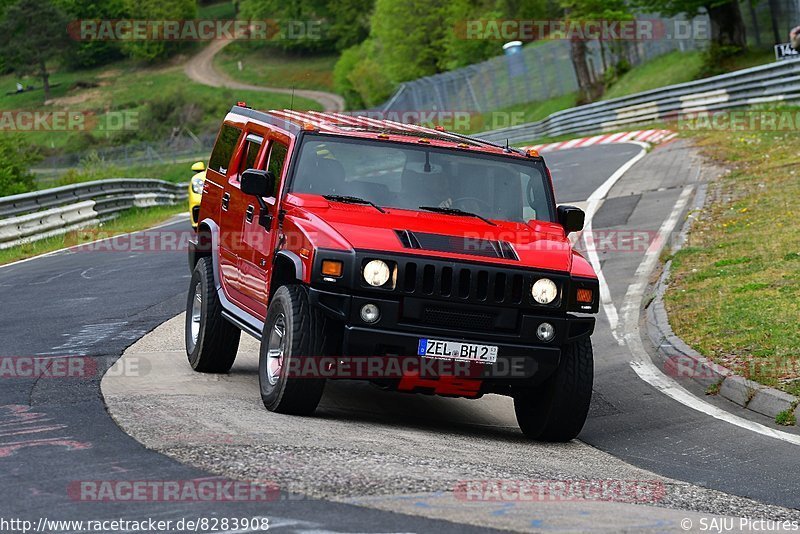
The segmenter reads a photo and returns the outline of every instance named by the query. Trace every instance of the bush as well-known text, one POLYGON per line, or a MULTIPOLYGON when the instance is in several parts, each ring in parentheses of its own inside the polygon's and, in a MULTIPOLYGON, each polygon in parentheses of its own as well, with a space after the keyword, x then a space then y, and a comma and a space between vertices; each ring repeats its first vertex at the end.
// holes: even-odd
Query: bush
POLYGON ((698 79, 717 75, 725 73, 730 70, 725 66, 731 58, 743 54, 744 50, 740 47, 719 45, 713 43, 706 51, 704 55, 703 66, 698 75, 698 79))
POLYGON ((354 46, 344 51, 336 62, 333 73, 333 78, 334 88, 338 94, 344 97, 349 109, 358 109, 364 107, 364 102, 360 94, 356 89, 350 78, 361 59, 360 46, 354 46))
POLYGON ((35 177, 29 170, 31 165, 41 159, 39 154, 34 147, 21 136, 4 134, 0 139, 0 196, 4 196, 28 192, 35 189, 35 177))
POLYGON ((373 39, 368 39, 356 47, 353 47, 345 51, 337 62, 334 69, 334 87, 338 93, 344 96, 350 109, 377 106, 389 98, 394 90, 395 86, 387 77, 384 69, 377 57, 376 44, 373 39))

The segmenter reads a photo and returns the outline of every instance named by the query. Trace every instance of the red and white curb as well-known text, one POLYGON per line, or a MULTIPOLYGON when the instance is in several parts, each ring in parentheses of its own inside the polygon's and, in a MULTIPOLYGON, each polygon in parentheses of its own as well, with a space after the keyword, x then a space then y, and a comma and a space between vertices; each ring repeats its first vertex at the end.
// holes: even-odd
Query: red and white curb
POLYGON ((644 130, 628 132, 621 132, 610 134, 604 134, 588 137, 573 139, 566 141, 552 143, 533 145, 524 147, 524 150, 534 149, 540 152, 546 152, 567 149, 586 147, 601 144, 621 143, 634 141, 643 142, 654 144, 667 141, 672 139, 678 134, 669 130, 657 129, 655 130, 644 130))

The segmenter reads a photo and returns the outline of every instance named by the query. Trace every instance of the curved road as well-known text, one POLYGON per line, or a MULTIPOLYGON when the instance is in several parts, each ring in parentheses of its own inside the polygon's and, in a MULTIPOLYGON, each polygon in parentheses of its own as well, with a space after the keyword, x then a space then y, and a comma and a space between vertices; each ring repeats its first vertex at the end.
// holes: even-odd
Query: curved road
POLYGON ((215 55, 233 41, 225 39, 218 39, 212 41, 197 54, 190 59, 185 66, 185 72, 190 79, 202 84, 214 87, 223 87, 235 89, 288 94, 293 93, 297 96, 310 99, 319 102, 324 111, 343 111, 345 107, 344 98, 336 94, 314 90, 267 87, 243 83, 232 79, 225 74, 218 71, 214 68, 213 61, 215 55))
MULTIPOLYGON (((289 530, 469 532, 465 523, 503 528, 560 528, 611 530, 623 520, 633 530, 674 530, 676 517, 659 508, 638 506, 647 520, 626 508, 552 503, 520 512, 501 506, 472 510, 465 504, 449 509, 436 499, 435 477, 441 473, 468 478, 667 477, 668 498, 660 505, 718 514, 797 518, 799 514, 760 503, 800 509, 800 463, 797 446, 730 425, 679 404, 640 379, 631 367, 631 352, 616 340, 603 313, 595 335, 596 387, 590 418, 580 439, 600 452, 579 443, 543 446, 522 441, 503 402, 489 396, 466 406, 438 397, 407 396, 401 401, 388 394, 337 383, 325 396, 330 409, 307 421, 310 436, 297 434, 298 442, 327 450, 320 468, 301 446, 280 457, 263 437, 265 432, 285 441, 285 428, 260 407, 251 361, 241 360, 241 372, 210 384, 251 420, 228 420, 227 413, 215 414, 208 429, 186 429, 214 399, 175 395, 203 386, 195 374, 190 389, 185 382, 166 382, 172 410, 156 421, 145 416, 162 408, 158 396, 110 399, 113 414, 136 435, 168 427, 174 441, 190 441, 203 431, 212 441, 235 430, 240 441, 216 443, 217 447, 187 446, 169 453, 202 468, 188 466, 144 448, 111 421, 100 393, 100 376, 133 341, 183 310, 188 275, 181 246, 138 239, 135 246, 119 245, 60 253, 1 268, 3 342, 0 356, 83 357, 97 366, 81 378, 3 378, 0 393, 0 463, 5 480, 0 492, 6 516, 74 519, 266 515, 289 530), (270 466, 266 459, 306 484, 318 477, 330 486, 310 492, 327 498, 284 498, 268 503, 82 502, 67 490, 78 480, 188 480, 209 475, 208 469, 247 478, 253 465, 270 466), (373 481, 336 479, 336 465, 368 472, 387 468, 387 492, 375 487, 369 496, 343 503, 337 488, 373 481), (354 458, 352 447, 340 447, 344 435, 365 448, 381 447, 385 454, 354 458), (420 493, 399 498, 396 484, 407 482, 407 472, 429 474, 413 480, 410 491, 420 493), (435 445, 435 462, 426 446, 435 445), (755 499, 750 501, 712 490, 755 499), (380 508, 407 511, 393 514, 380 508), (575 525, 584 516, 592 521, 575 525)), ((708 177, 696 173, 695 163, 679 143, 658 147, 621 178, 593 219, 595 232, 621 229, 658 230, 687 186, 708 177)), ((583 202, 618 168, 641 150, 634 144, 568 150, 546 155, 553 170, 560 202, 583 202)), ((621 246, 602 252, 600 260, 616 310, 620 311, 644 251, 621 246)), ((150 387, 156 387, 170 361, 142 359, 140 369, 150 387)), ((149 355, 181 346, 166 324, 161 330, 173 345, 147 346, 147 337, 136 347, 149 355)), ((755 417, 720 399, 709 400, 743 417, 755 417)), ((150 235, 189 229, 183 220, 150 235)), ((166 356, 182 359, 179 348, 166 356)))

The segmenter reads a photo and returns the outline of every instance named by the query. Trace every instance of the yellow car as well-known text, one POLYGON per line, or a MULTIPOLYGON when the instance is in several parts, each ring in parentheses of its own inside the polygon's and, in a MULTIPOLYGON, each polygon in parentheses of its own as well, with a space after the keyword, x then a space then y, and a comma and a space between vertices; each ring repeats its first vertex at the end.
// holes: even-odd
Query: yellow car
POLYGON ((200 206, 206 173, 204 162, 200 161, 192 165, 191 170, 196 172, 190 182, 188 195, 189 209, 192 227, 196 230, 198 222, 200 206))

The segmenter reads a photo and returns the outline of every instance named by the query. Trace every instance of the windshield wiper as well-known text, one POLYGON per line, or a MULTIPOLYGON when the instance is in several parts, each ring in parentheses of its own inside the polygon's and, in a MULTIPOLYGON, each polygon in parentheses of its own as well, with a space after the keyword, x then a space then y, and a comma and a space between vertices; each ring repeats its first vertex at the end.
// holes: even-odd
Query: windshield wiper
POLYGON ((475 217, 480 219, 488 224, 493 226, 497 226, 496 224, 484 217, 478 214, 462 210, 457 208, 445 207, 419 206, 418 209, 428 211, 441 213, 445 214, 475 217))
POLYGON ((341 195, 322 195, 327 200, 338 202, 358 204, 369 205, 373 207, 377 210, 382 213, 386 213, 386 211, 379 206, 372 202, 368 200, 353 196, 341 195))

